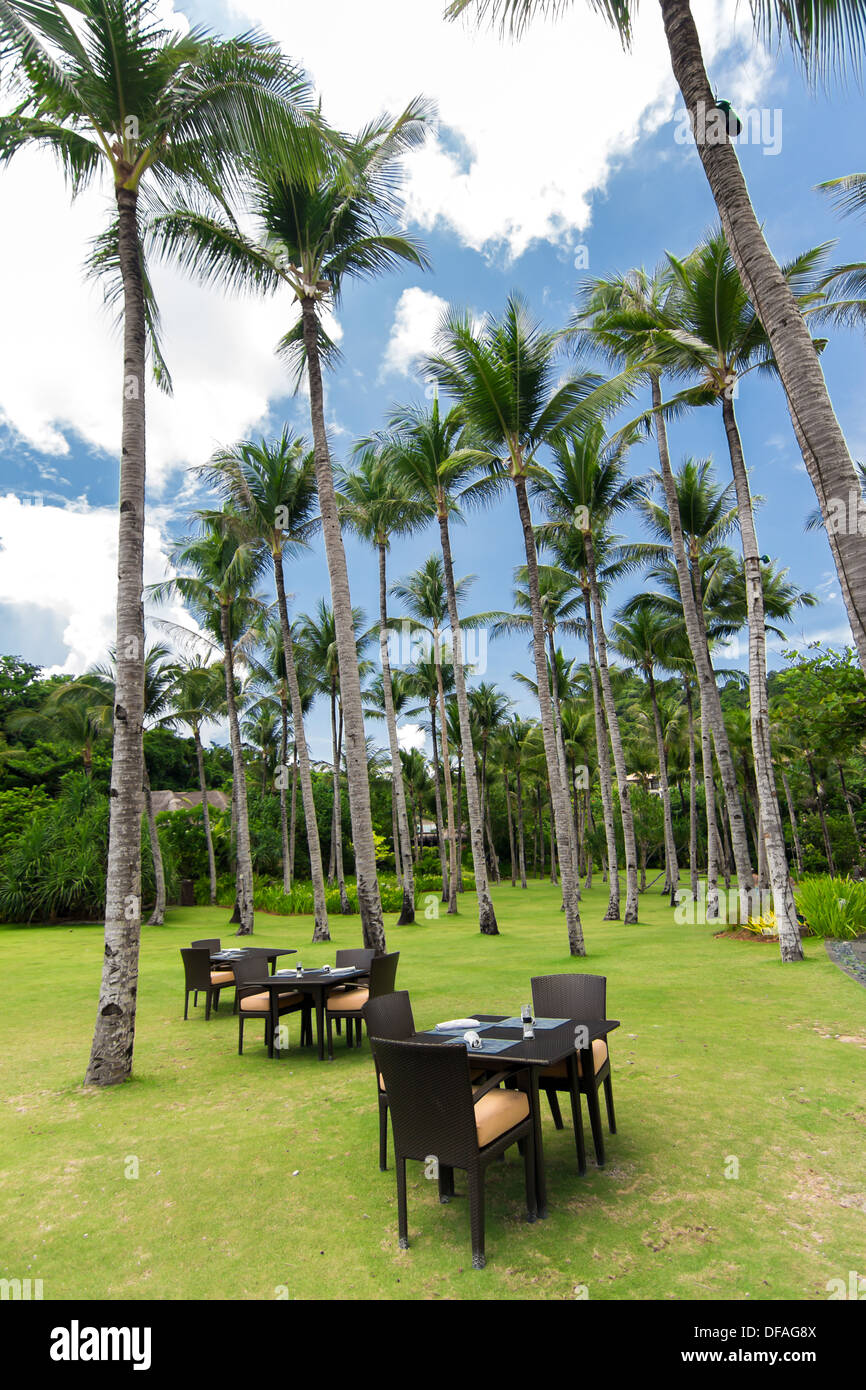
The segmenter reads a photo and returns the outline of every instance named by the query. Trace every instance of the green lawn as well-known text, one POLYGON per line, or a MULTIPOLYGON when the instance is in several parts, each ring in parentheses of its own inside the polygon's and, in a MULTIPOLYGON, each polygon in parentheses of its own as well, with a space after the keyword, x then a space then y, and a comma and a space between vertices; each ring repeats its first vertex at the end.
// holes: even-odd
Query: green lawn
MULTIPOLYGON (((388 946, 401 952, 398 987, 409 988, 419 1025, 476 1010, 516 1010, 528 999, 530 974, 582 968, 608 976, 609 1013, 623 1022, 611 1045, 619 1133, 608 1140, 608 1167, 577 1176, 572 1134, 543 1119, 551 1215, 531 1227, 522 1220, 522 1172, 516 1149, 489 1171, 486 1270, 472 1271, 466 1199, 442 1207, 420 1164, 410 1166, 410 1251, 398 1250, 394 1173, 377 1170, 377 1110, 369 1045, 349 1053, 340 1038, 333 1065, 297 1050, 298 1017, 288 1017, 292 1049, 280 1062, 267 1060, 259 1024, 248 1025, 245 1055, 239 1059, 229 993, 208 1025, 201 1007, 184 1023, 180 947, 199 935, 228 935, 226 909, 173 909, 164 928, 144 928, 134 1082, 106 1092, 82 1090, 99 981, 103 939, 99 927, 0 928, 0 1061, 5 1117, 0 1136, 0 1276, 43 1279, 45 1298, 571 1298, 582 1284, 592 1299, 825 1299, 827 1281, 863 1269, 866 992, 829 962, 822 942, 807 941, 805 965, 783 967, 772 944, 716 940, 708 926, 680 926, 656 891, 643 897, 638 928, 600 922, 607 895, 601 887, 584 899, 587 961, 568 958, 564 918, 550 884, 532 883, 525 893, 505 885, 494 892, 502 936, 480 937, 469 914, 399 929, 388 919, 388 946), (739 1178, 725 1178, 731 1155, 739 1161, 739 1178)), ((305 964, 332 959, 333 947, 308 945, 311 920, 258 916, 256 936, 262 944, 301 946, 305 964)), ((335 946, 360 944, 359 919, 331 919, 335 946)))

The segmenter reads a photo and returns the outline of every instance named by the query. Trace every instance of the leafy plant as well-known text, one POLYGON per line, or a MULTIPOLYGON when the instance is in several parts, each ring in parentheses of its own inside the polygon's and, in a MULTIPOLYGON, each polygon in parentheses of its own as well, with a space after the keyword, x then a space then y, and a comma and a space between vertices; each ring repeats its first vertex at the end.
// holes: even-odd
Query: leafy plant
POLYGON ((813 934, 822 938, 851 939, 866 931, 866 883, 845 877, 816 876, 803 878, 796 891, 796 903, 813 934))

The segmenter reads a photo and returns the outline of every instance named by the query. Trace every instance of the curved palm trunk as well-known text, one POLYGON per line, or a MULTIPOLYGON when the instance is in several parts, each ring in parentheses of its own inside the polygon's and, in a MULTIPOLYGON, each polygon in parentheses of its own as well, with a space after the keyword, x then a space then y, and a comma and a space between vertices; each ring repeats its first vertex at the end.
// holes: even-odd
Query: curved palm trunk
POLYGON ((210 820, 208 797, 202 745, 198 724, 193 724, 193 730, 200 789, 202 797, 203 821, 208 857, 210 893, 210 902, 212 906, 216 903, 217 881, 215 857, 210 820))
POLYGON ((629 787, 620 730, 609 673, 602 610, 596 575, 594 548, 591 534, 587 531, 583 536, 587 565, 587 572, 595 617, 598 664, 605 710, 618 786, 626 863, 626 902, 624 924, 636 924, 638 920, 637 852, 629 787))
POLYGON ((578 899, 578 887, 572 864, 569 833, 570 817, 567 789, 561 779, 548 678, 540 596, 536 547, 524 475, 518 475, 514 480, 527 564, 528 587, 532 618, 533 646, 543 738, 559 858, 570 955, 586 955, 578 899))
POLYGON ((434 651, 439 709, 441 752, 446 804, 448 851, 448 915, 456 915, 457 911, 456 895, 457 891, 457 850, 455 832, 454 806, 447 724, 447 717, 441 659, 441 645, 438 630, 434 634, 434 651))
MULTIPOLYGON (((589 582, 582 585, 584 603, 586 638, 591 681, 600 788, 609 870, 609 904, 603 919, 611 921, 620 920, 620 897, 617 848, 613 814, 612 782, 607 731, 602 710, 602 698, 595 652, 594 629, 589 582)), ((587 889, 591 888, 592 872, 592 857, 590 853, 590 867, 586 884, 587 889)))
POLYGON ((803 954, 796 914, 774 775, 768 704, 766 661, 766 634, 761 565, 747 473, 732 399, 725 395, 722 408, 735 482, 745 570, 749 640, 750 710, 751 736, 759 805, 760 824, 772 891, 782 961, 787 962, 802 960, 803 954))
POLYGON ((332 676, 330 693, 333 760, 332 849, 340 899, 340 910, 343 915, 349 915, 350 907, 345 884, 342 839, 342 803, 340 770, 342 754, 343 715, 341 706, 339 733, 337 726, 337 702, 336 681, 332 676))
POLYGON ((223 640, 226 690, 230 739, 232 752, 236 815, 236 909, 239 925, 236 935, 252 934, 254 925, 253 881, 247 800, 246 777, 244 767, 234 686, 233 647, 230 628, 229 606, 221 602, 220 607, 221 632, 223 640))
MULTIPOLYGON (((281 551, 273 556, 275 583, 283 642, 284 662, 291 706, 296 766, 299 773, 314 901, 314 921, 313 942, 330 940, 320 839, 313 791, 310 761, 304 726, 303 707, 298 680, 293 641, 287 606, 282 555, 281 551)), ((290 857, 293 867, 294 859, 294 844, 292 843, 290 857)), ((295 800, 295 786, 293 782, 293 817, 295 800)))
POLYGON ((375 855, 361 690, 348 575, 336 501, 332 469, 324 421, 324 400, 318 342, 318 323, 315 300, 306 294, 301 301, 318 493, 338 647, 341 699, 345 722, 347 775, 358 898, 365 946, 383 955, 386 945, 375 855))
POLYGON ((149 775, 145 758, 143 764, 143 792, 155 881, 155 904, 147 925, 164 925, 166 898, 164 867, 153 805, 149 775))
MULTIPOLYGON (((736 151, 727 139, 718 144, 703 140, 696 145, 720 216, 727 241, 743 283, 770 341, 804 462, 817 495, 861 664, 866 671, 866 550, 860 536, 846 528, 838 535, 829 523, 830 503, 859 490, 856 471, 832 406, 816 350, 790 286, 769 249, 751 203, 736 151)), ((694 123, 702 106, 705 114, 714 104, 689 0, 659 0, 675 78, 694 123)))
POLYGON ((444 904, 450 901, 450 890, 447 853, 445 842, 442 811, 439 752, 437 734, 436 711, 436 699, 435 695, 429 706, 434 773, 434 803, 442 885, 441 899, 444 904))
POLYGON ((107 1085, 119 1083, 132 1074, 141 918, 141 817, 143 773, 144 627, 142 603, 145 502, 145 317, 136 192, 118 187, 119 257, 124 299, 124 386, 122 400, 122 440, 119 489, 118 566, 116 617, 116 666, 103 962, 97 1016, 84 1084, 107 1085))
POLYGON ((461 738, 462 756, 470 833, 470 839, 481 933, 491 935, 500 934, 489 890, 485 856, 478 786, 475 770, 475 759, 464 671, 462 635, 457 606, 447 513, 438 516, 452 643, 456 697, 461 738))
POLYGON ((671 799, 663 734, 654 675, 651 667, 647 671, 655 728, 663 804, 665 841, 667 846, 669 889, 671 897, 671 905, 675 904, 679 881, 679 867, 673 827, 671 799))
POLYGON ((670 462, 659 375, 654 373, 650 376, 657 443, 674 556, 687 635, 697 673, 702 709, 709 721, 722 781, 740 893, 747 895, 742 901, 747 916, 751 906, 752 872, 745 825, 721 703, 709 654, 698 576, 693 577, 687 559, 675 481, 670 462))
POLYGON ((289 849, 288 802, 286 779, 288 771, 287 757, 288 753, 288 720, 287 703, 284 692, 281 688, 280 700, 281 704, 281 772, 279 788, 282 867, 283 873, 283 892, 288 894, 292 887, 289 849))
POLYGON ((415 920, 415 889, 407 808, 397 732, 388 643, 386 547, 379 543, 378 550, 379 559, 380 653, 385 716, 388 735, 392 777, 392 798, 394 802, 397 833, 395 837, 395 863, 399 871, 400 859, 403 865, 402 884, 402 902, 398 925, 412 924, 415 920))
POLYGON ((688 719, 689 775, 689 861, 690 887, 692 898, 696 902, 698 891, 697 846, 696 764, 695 724, 691 680, 687 676, 684 680, 688 719))

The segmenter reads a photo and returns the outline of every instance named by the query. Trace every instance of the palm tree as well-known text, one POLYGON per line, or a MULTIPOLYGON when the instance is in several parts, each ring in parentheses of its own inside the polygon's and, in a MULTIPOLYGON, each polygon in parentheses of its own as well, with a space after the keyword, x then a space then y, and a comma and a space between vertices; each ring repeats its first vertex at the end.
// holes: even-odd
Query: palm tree
POLYGON ((466 430, 465 421, 456 408, 442 416, 437 398, 429 410, 410 406, 392 414, 384 444, 397 469, 438 524, 450 628, 457 717, 457 731, 445 721, 449 737, 458 750, 456 850, 458 855, 457 891, 462 891, 462 827, 461 778, 465 785, 480 933, 493 936, 499 931, 488 884, 480 803, 465 674, 464 648, 450 538, 450 518, 460 518, 459 501, 483 498, 490 486, 477 476, 487 458, 466 430))
POLYGON ((306 123, 309 88, 275 45, 254 33, 223 42, 196 28, 184 35, 165 28, 154 0, 77 0, 73 7, 5 0, 0 5, 0 46, 13 110, 0 118, 0 159, 5 163, 21 148, 42 147, 57 155, 74 197, 104 173, 112 180, 116 213, 96 243, 92 265, 108 282, 107 297, 123 308, 123 370, 116 627, 117 683, 105 916, 106 946, 95 1032, 85 1083, 111 1085, 130 1076, 133 1056, 141 903, 140 831, 145 640, 141 602, 145 519, 145 378, 148 335, 158 379, 170 385, 156 336, 158 316, 142 255, 141 208, 154 195, 170 199, 180 194, 212 204, 235 183, 251 143, 267 134, 298 173, 312 174, 315 141, 298 139, 299 126, 306 123))
POLYGON ((653 716, 664 816, 664 824, 667 866, 667 884, 674 906, 679 880, 679 870, 674 830, 666 751, 655 676, 656 666, 666 664, 668 631, 667 625, 658 613, 646 609, 627 621, 615 622, 612 629, 612 645, 628 665, 641 672, 647 682, 653 716))
POLYGON ((447 830, 443 823, 440 766, 445 760, 445 751, 440 755, 439 737, 442 723, 445 709, 444 693, 453 686, 453 678, 449 669, 446 677, 439 658, 431 651, 428 655, 419 657, 407 673, 407 685, 417 699, 422 701, 429 717, 433 764, 434 799, 442 885, 442 901, 448 903, 448 914, 456 914, 456 846, 454 842, 453 803, 450 775, 450 758, 446 761, 445 771, 447 795, 447 830))
POLYGON ((203 725, 220 717, 225 709, 225 675, 218 664, 206 664, 201 656, 188 657, 181 655, 178 659, 170 694, 169 712, 160 721, 172 727, 184 725, 191 730, 195 746, 199 783, 202 799, 203 822, 208 858, 211 906, 216 904, 217 880, 215 855, 211 828, 201 732, 203 725))
POLYGON ((637 854, 624 753, 607 658, 607 648, 595 547, 601 544, 604 557, 604 541, 612 519, 644 496, 645 480, 625 476, 625 460, 632 438, 623 434, 617 442, 605 441, 603 423, 599 420, 587 425, 582 432, 564 435, 555 443, 553 468, 538 480, 537 487, 551 520, 550 529, 542 528, 542 535, 578 531, 582 538, 604 708, 616 772, 626 860, 626 905, 624 919, 627 925, 638 921, 637 854))
POLYGON ((260 546, 253 540, 240 540, 239 517, 227 507, 223 512, 197 512, 201 524, 198 534, 180 540, 172 549, 170 562, 184 572, 149 589, 156 600, 179 596, 214 637, 218 635, 222 645, 228 722, 233 763, 233 780, 237 833, 236 908, 239 924, 237 935, 251 934, 254 927, 253 876, 247 806, 246 775, 240 731, 236 685, 236 661, 251 638, 243 630, 245 620, 260 615, 264 605, 252 593, 252 586, 264 567, 265 558, 260 546))
MULTIPOLYGON (((581 635, 585 626, 581 618, 582 600, 580 586, 574 577, 554 567, 540 564, 538 568, 539 594, 551 676, 551 694, 561 777, 564 787, 569 787, 561 722, 561 698, 556 650, 557 630, 573 635, 581 635)), ((532 625, 530 596, 526 584, 526 566, 519 566, 515 574, 514 613, 493 615, 495 619, 491 632, 492 637, 519 631, 527 631, 531 634, 532 625)), ((570 818, 569 831, 572 862, 575 876, 579 876, 576 843, 570 818)))
POLYGON ((494 843, 490 813, 488 786, 488 755, 491 738, 495 738, 503 728, 511 708, 511 700, 491 682, 482 682, 469 691, 470 713, 478 733, 478 741, 481 747, 481 781, 482 815, 486 828, 491 869, 495 881, 499 881, 499 867, 494 843))
MULTIPOLYGON (((442 763, 446 796, 447 834, 449 843, 448 888, 449 915, 456 913, 457 849, 453 795, 445 702, 446 684, 443 673, 443 662, 447 661, 450 668, 448 682, 449 692, 454 682, 451 649, 443 652, 443 634, 449 626, 449 605, 443 559, 433 554, 420 569, 392 587, 391 594, 401 602, 408 616, 411 632, 423 634, 430 639, 433 668, 437 682, 442 763)), ((476 576, 470 575, 454 581, 455 602, 461 604, 476 576)), ((461 630, 479 626, 488 615, 461 617, 461 630)), ((434 747, 437 795, 439 751, 434 747)))
MULTIPOLYGON (((727 121, 721 118, 713 123, 713 138, 696 137, 697 148, 737 271, 769 339, 787 399, 798 444, 819 501, 861 663, 866 670, 866 551, 857 532, 832 530, 829 513, 834 499, 846 499, 857 483, 854 465, 834 411, 816 349, 791 285, 770 251, 755 213, 735 148, 728 138, 727 121)), ((764 36, 776 31, 788 39, 796 56, 811 74, 859 66, 866 36, 866 18, 859 0, 818 0, 813 4, 791 4, 784 0, 755 0, 751 7, 757 31, 764 36)), ((718 114, 689 0, 659 0, 674 74, 687 109, 693 133, 707 128, 707 113, 718 114)), ((519 32, 535 13, 548 9, 551 0, 453 0, 446 14, 454 18, 473 5, 479 13, 499 16, 519 32)), ((630 43, 636 0, 602 0, 597 6, 626 43, 630 43)), ((556 0, 556 9, 565 8, 563 0, 556 0)))
POLYGON ((174 251, 206 281, 272 293, 286 287, 301 311, 278 348, 308 383, 317 487, 335 621, 346 744, 346 763, 359 904, 365 943, 381 955, 385 942, 372 822, 360 678, 354 642, 351 595, 326 427, 322 368, 335 360, 335 348, 323 325, 323 312, 338 304, 346 280, 370 278, 406 263, 425 267, 426 255, 412 240, 396 230, 398 171, 402 156, 425 137, 427 109, 416 100, 394 121, 383 119, 368 126, 354 139, 345 138, 328 151, 327 165, 313 188, 299 177, 277 149, 263 149, 248 168, 248 209, 261 236, 244 236, 233 219, 203 216, 191 208, 161 220, 158 232, 165 250, 174 251))
POLYGON ((337 474, 337 499, 343 524, 377 549, 379 572, 379 643, 382 672, 382 697, 391 757, 392 783, 404 869, 402 906, 398 926, 415 921, 415 892, 409 828, 398 741, 388 640, 389 628, 387 605, 387 554, 392 536, 405 534, 419 524, 423 516, 422 510, 385 454, 370 444, 357 447, 353 471, 339 470, 337 474))
POLYGON ((284 560, 296 556, 318 529, 314 459, 304 440, 285 428, 274 443, 243 441, 230 449, 218 450, 203 471, 225 493, 239 519, 242 533, 266 555, 273 569, 278 607, 282 657, 291 707, 314 899, 314 942, 329 940, 325 887, 309 752, 304 734, 303 707, 286 596, 284 560))
MULTIPOLYGON (((455 398, 469 423, 492 458, 489 474, 492 481, 513 482, 523 535, 532 618, 533 644, 545 752, 562 876, 570 954, 585 954, 577 895, 578 887, 571 862, 567 790, 561 778, 551 698, 547 682, 544 627, 540 601, 537 553, 526 483, 537 467, 537 454, 600 398, 600 383, 592 376, 567 374, 559 386, 558 335, 543 330, 517 295, 510 296, 501 320, 485 319, 479 326, 470 313, 449 312, 440 329, 437 354, 426 361, 429 373, 455 398)), ((603 394, 608 404, 616 398, 616 392, 608 387, 603 394)))

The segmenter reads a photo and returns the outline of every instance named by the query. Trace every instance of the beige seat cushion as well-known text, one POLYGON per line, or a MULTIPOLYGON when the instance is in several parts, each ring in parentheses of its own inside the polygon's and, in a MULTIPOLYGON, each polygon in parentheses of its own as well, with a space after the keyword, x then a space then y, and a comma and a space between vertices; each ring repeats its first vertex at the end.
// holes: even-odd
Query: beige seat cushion
MULTIPOLYGON (((247 996, 241 1000, 240 1007, 242 1011, 268 1011, 270 1006, 270 996, 268 990, 263 992, 247 996)), ((297 992, 289 992, 278 995, 278 1008, 301 1002, 303 996, 297 992)))
MULTIPOLYGON (((608 1051, 605 1039, 594 1039, 592 1045, 594 1072, 598 1072, 608 1058, 608 1051)), ((547 1068, 540 1073, 541 1080, 545 1077, 567 1078, 567 1063, 563 1061, 554 1066, 547 1068)), ((578 1075, 583 1076, 581 1058, 578 1054, 578 1075)))
POLYGON ((528 1117, 529 1113, 529 1101, 527 1095, 519 1091, 507 1089, 495 1089, 482 1096, 474 1108, 479 1147, 484 1147, 528 1117))
POLYGON ((350 1012, 359 1010, 367 1003, 369 996, 369 990, 362 987, 341 991, 337 994, 329 995, 326 1005, 327 1009, 334 1012, 350 1012))
POLYGON ((234 983, 234 975, 232 971, 211 971, 211 985, 226 985, 234 983))

